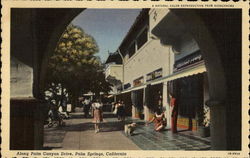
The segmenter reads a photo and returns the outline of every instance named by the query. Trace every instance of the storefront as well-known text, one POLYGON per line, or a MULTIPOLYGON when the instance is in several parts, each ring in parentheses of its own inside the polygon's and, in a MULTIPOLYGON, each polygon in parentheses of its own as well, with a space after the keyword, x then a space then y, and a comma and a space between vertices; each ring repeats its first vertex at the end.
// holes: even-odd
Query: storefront
MULTIPOLYGON (((207 98, 208 94, 208 88, 207 75, 206 71, 204 67, 204 62, 201 55, 200 50, 198 50, 191 53, 185 53, 188 55, 181 55, 177 54, 175 57, 174 71, 173 75, 173 79, 168 81, 167 88, 168 94, 170 93, 174 95, 177 101, 178 108, 178 112, 177 127, 180 129, 191 130, 196 131, 201 124, 202 126, 204 119, 204 111, 205 101, 209 99, 207 98)), ((169 103, 169 97, 168 100, 169 103)), ((170 113, 171 116, 171 110, 170 113)))
POLYGON ((132 115, 135 119, 136 118, 144 119, 144 115, 143 100, 143 94, 144 96, 143 90, 145 89, 138 89, 140 90, 135 90, 131 92, 131 95, 132 107, 133 105, 132 110, 132 115))
POLYGON ((148 115, 146 120, 148 120, 152 119, 153 115, 157 108, 159 108, 163 109, 163 84, 161 83, 153 85, 152 84, 148 84, 145 89, 145 111, 147 111, 147 115, 148 115))
POLYGON ((208 92, 207 88, 205 89, 207 82, 205 81, 207 76, 206 73, 198 73, 200 74, 196 74, 189 76, 188 76, 181 78, 176 79, 168 82, 168 93, 169 93, 173 94, 176 98, 178 107, 178 116, 177 127, 181 129, 196 130, 197 130, 199 124, 201 123, 200 116, 203 110, 204 106, 204 97, 208 92))
POLYGON ((127 93, 122 93, 122 101, 124 102, 125 108, 125 112, 126 114, 124 115, 128 116, 132 116, 132 103, 131 96, 131 92, 125 92, 127 93))

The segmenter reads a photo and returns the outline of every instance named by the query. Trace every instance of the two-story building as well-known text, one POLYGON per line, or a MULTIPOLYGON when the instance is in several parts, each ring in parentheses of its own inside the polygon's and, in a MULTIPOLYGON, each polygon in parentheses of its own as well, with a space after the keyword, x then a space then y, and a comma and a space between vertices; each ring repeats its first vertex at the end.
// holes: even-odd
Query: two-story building
POLYGON ((156 82, 160 79, 171 74, 173 69, 173 64, 174 56, 171 52, 171 48, 167 46, 163 46, 158 39, 154 37, 151 33, 149 13, 149 9, 143 9, 137 18, 127 34, 123 40, 116 53, 109 56, 107 61, 114 62, 118 59, 112 58, 117 54, 121 56, 116 55, 117 58, 122 58, 123 64, 123 91, 118 94, 118 99, 124 101, 129 113, 135 118, 140 118, 146 120, 148 120, 152 118, 154 110, 159 106, 167 107, 167 98, 162 96, 167 96, 167 82, 156 82))
POLYGON ((113 85, 112 88, 111 95, 114 95, 122 91, 123 77, 123 67, 122 60, 119 54, 117 53, 112 53, 114 54, 110 54, 106 61, 105 76, 107 81, 113 85))
MULTIPOLYGON (((177 124, 178 128, 182 128, 192 130, 197 130, 198 124, 203 122, 200 119, 200 115, 203 115, 205 101, 208 100, 208 85, 206 71, 203 59, 197 42, 193 39, 191 34, 187 31, 181 21, 167 9, 143 9, 132 26, 115 54, 110 55, 107 61, 114 62, 118 60, 118 58, 122 59, 123 66, 119 65, 124 78, 123 79, 123 90, 117 93, 119 100, 123 100, 128 108, 128 112, 132 113, 132 117, 146 120, 150 120, 152 118, 154 110, 160 106, 164 108, 169 126, 171 123, 171 116, 172 110, 169 104, 169 93, 174 94, 178 100, 178 119, 177 124), (164 40, 159 40, 157 36, 164 36, 164 40)), ((209 108, 208 110, 208 114, 205 115, 209 117, 209 108)))
MULTIPOLYGON (((198 125, 202 124, 203 120, 201 120, 204 116, 199 115, 205 115, 209 118, 209 110, 206 106, 206 114, 204 114, 205 102, 208 98, 208 84, 206 70, 201 51, 197 43, 192 36, 187 30, 185 26, 177 16, 167 9, 150 9, 150 25, 152 34, 158 37, 165 37, 160 41, 164 45, 171 46, 171 49, 174 55, 173 63, 174 63, 173 71, 170 76, 166 76, 163 80, 168 82, 167 92, 174 94, 178 101, 178 119, 177 126, 180 128, 187 128, 191 130, 197 130, 198 125)), ((168 114, 172 113, 169 109, 168 114)))

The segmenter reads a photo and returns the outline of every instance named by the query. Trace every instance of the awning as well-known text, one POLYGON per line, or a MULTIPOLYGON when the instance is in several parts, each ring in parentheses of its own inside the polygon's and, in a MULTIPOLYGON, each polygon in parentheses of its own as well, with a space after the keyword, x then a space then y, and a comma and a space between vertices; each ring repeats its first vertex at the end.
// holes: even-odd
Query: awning
POLYGON ((158 80, 151 83, 151 85, 159 84, 160 83, 169 81, 174 80, 180 78, 189 76, 201 73, 206 72, 206 68, 205 67, 204 62, 201 63, 191 68, 180 71, 168 76, 161 78, 158 80))
POLYGON ((137 90, 144 88, 149 84, 154 85, 165 82, 173 80, 184 77, 190 76, 201 73, 206 72, 206 68, 205 67, 204 62, 198 64, 194 66, 193 66, 190 68, 185 69, 177 72, 168 76, 167 76, 157 79, 154 80, 146 83, 140 86, 136 87, 132 87, 126 90, 121 92, 122 94, 125 93, 137 90))
POLYGON ((121 92, 122 94, 125 93, 133 91, 142 89, 146 87, 146 85, 141 85, 143 86, 133 87, 131 88, 121 92))

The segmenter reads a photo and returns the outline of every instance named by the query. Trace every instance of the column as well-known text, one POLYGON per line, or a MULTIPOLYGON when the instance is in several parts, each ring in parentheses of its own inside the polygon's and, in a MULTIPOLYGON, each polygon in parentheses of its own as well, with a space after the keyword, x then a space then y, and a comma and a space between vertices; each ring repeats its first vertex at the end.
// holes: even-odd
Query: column
POLYGON ((169 93, 168 95, 167 85, 167 81, 166 80, 163 84, 163 109, 167 110, 165 112, 165 116, 167 119, 167 127, 171 127, 171 111, 170 106, 168 102, 168 97, 169 93))
POLYGON ((45 112, 45 105, 41 101, 37 99, 33 96, 34 80, 34 71, 33 67, 27 65, 17 59, 12 57, 11 60, 11 80, 10 89, 11 87, 10 94, 11 98, 10 99, 10 150, 26 150, 43 149, 43 130, 44 116, 46 116, 45 112))

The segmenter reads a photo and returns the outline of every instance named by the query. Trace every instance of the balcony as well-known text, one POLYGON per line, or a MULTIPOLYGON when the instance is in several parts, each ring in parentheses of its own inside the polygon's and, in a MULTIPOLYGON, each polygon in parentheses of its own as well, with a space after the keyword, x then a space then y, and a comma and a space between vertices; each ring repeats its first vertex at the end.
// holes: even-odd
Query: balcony
MULTIPOLYGON (((108 65, 105 71, 105 76, 108 81, 113 82, 111 81, 116 80, 122 82, 123 78, 123 68, 122 64, 112 64, 108 65)), ((110 84, 114 84, 116 83, 112 83, 110 84)))

